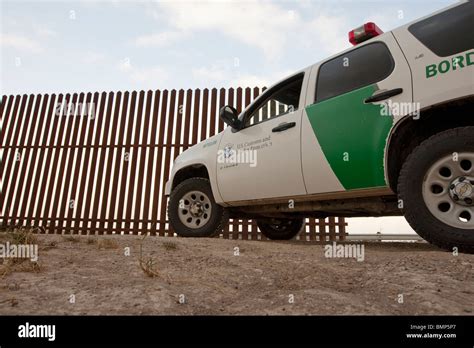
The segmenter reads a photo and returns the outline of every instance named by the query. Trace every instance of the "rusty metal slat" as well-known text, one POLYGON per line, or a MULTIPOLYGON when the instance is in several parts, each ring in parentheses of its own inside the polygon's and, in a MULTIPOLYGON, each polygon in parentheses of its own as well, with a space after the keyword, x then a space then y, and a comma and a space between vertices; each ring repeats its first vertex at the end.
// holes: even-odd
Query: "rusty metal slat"
MULTIPOLYGON (((226 105, 225 98, 226 94, 226 90, 223 88, 220 89, 219 103, 219 107, 217 111, 219 113, 221 108, 226 105)), ((220 118, 218 115, 218 132, 221 132, 224 128, 224 123, 220 118)))
MULTIPOLYGON (((129 178, 130 160, 130 148, 125 148, 123 163, 121 182, 120 189, 119 208, 118 213, 122 218, 126 217, 127 211, 125 210, 126 190, 125 192, 126 187, 127 179, 130 184, 129 178)), ((136 103, 137 93, 133 92, 131 95, 131 101, 129 111, 127 114, 128 121, 129 120, 127 129, 125 129, 126 133, 126 138, 127 143, 131 143, 133 126, 133 118, 135 111, 135 107, 136 103)))
POLYGON ((319 240, 322 241, 326 241, 326 227, 327 225, 325 219, 317 219, 318 223, 317 223, 319 227, 319 240))
POLYGON ((336 239, 336 228, 335 221, 334 217, 329 217, 328 220, 329 238, 330 241, 335 241, 336 239))
POLYGON ((186 107, 184 115, 184 134, 183 151, 184 151, 189 148, 190 144, 190 136, 191 114, 191 106, 193 94, 193 91, 189 88, 186 93, 186 107))
POLYGON ((239 219, 239 224, 242 228, 242 230, 241 234, 242 240, 248 240, 248 232, 244 225, 243 221, 244 221, 243 219, 239 219))
MULTIPOLYGON (((175 144, 181 144, 182 146, 181 137, 181 131, 183 119, 184 109, 184 90, 180 89, 178 93, 178 111, 176 117, 176 128, 174 136, 174 140, 173 140, 175 144)), ((173 156, 173 160, 177 157, 180 151, 180 147, 176 147, 173 156)))
POLYGON ((218 89, 214 88, 211 91, 211 103, 210 122, 210 136, 212 136, 216 134, 216 116, 217 96, 217 90, 218 89))
MULTIPOLYGON (((146 173, 147 174, 143 173, 142 179, 139 179, 139 183, 144 182, 142 189, 144 189, 144 194, 143 217, 147 217, 147 220, 150 215, 150 200, 151 180, 153 167, 153 163, 152 156, 153 148, 149 148, 148 153, 147 168, 146 173)), ((149 90, 147 93, 147 101, 145 109, 145 114, 146 116, 144 129, 147 131, 143 133, 146 142, 148 137, 148 133, 150 129, 150 125, 154 122, 153 116, 151 111, 152 107, 153 91, 149 90)), ((151 142, 153 142, 154 133, 152 132, 150 135, 151 142)), ((142 162, 144 163, 146 159, 146 155, 142 155, 142 162)), ((148 224, 146 224, 146 230, 149 230, 148 224)), ((146 154, 145 149, 142 149, 143 153, 146 154)))
MULTIPOLYGON (((135 212, 135 221, 140 219, 141 206, 142 200, 142 194, 148 192, 142 192, 147 188, 144 184, 144 180, 149 178, 144 178, 145 172, 145 165, 147 150, 147 148, 141 148, 141 153, 139 170, 138 177, 138 189, 136 197, 137 206, 135 212)), ((148 133, 150 125, 151 113, 150 115, 151 106, 152 92, 148 91, 146 95, 146 101, 144 119, 144 123, 142 135, 142 143, 147 142, 148 133)), ((146 199, 144 203, 143 216, 149 217, 149 213, 146 199)), ((139 224, 138 222, 134 224, 134 234, 138 234, 139 230, 139 224)), ((147 164, 149 168, 151 166, 149 160, 147 164)), ((144 229, 143 223, 140 230, 144 229)), ((147 230, 149 226, 145 226, 147 230)))
POLYGON ((251 228, 251 239, 254 240, 258 240, 258 234, 259 234, 256 228, 254 228, 251 220, 246 220, 247 227, 250 231, 251 228))
POLYGON ((252 100, 251 95, 251 90, 248 86, 246 89, 245 87, 245 107, 246 107, 250 104, 252 100))
MULTIPOLYGON (((157 172, 155 180, 155 199, 159 198, 153 205, 154 207, 157 202, 156 209, 153 210, 153 214, 158 214, 159 207, 158 204, 162 205, 163 204, 159 188, 162 188, 161 182, 165 174, 162 173, 161 169, 161 165, 163 162, 163 148, 159 147, 158 150, 158 155, 157 160, 160 165, 157 169, 157 172)), ((158 144, 163 144, 165 141, 165 122, 166 110, 168 106, 168 91, 164 89, 163 96, 161 102, 160 124, 160 129, 158 137, 158 144)), ((158 229, 158 233, 160 236, 164 236, 164 223, 160 222, 158 229)), ((158 220, 158 215, 156 215, 156 220, 158 220)), ((160 221, 162 221, 161 218, 161 213, 160 216, 160 221)))
POLYGON ((198 120, 200 116, 199 114, 200 102, 200 91, 199 89, 195 91, 194 98, 194 103, 193 122, 192 141, 192 145, 198 143, 198 120))
POLYGON ((238 87, 237 90, 236 107, 238 113, 240 114, 243 109, 243 105, 242 101, 243 95, 243 91, 241 87, 238 87))
MULTIPOLYGON (((176 90, 172 90, 171 94, 168 118, 169 122, 168 125, 167 142, 172 138, 172 134, 175 116, 174 110, 175 106, 176 98, 176 90)), ((169 173, 171 158, 171 149, 167 148, 165 152, 165 161, 162 181, 161 182, 162 188, 162 192, 164 193, 166 181, 167 181, 169 177, 169 173)), ((162 193, 161 202, 161 207, 160 220, 162 221, 166 220, 167 197, 162 193)), ((159 235, 164 236, 166 231, 160 226, 159 235)), ((172 233, 171 229, 168 233, 172 233)))
POLYGON ((317 237, 315 231, 315 219, 313 218, 306 218, 305 221, 306 227, 305 225, 306 233, 306 238, 311 241, 313 241, 317 240, 317 237))
MULTIPOLYGON (((174 138, 173 140, 175 144, 181 143, 181 128, 183 120, 183 116, 184 90, 180 89, 178 93, 178 105, 177 103, 178 108, 175 120, 176 122, 176 128, 174 134, 174 138)), ((179 147, 175 149, 172 158, 175 159, 179 153, 179 147)), ((162 204, 168 201, 163 192, 162 199, 162 204)), ((167 236, 173 236, 174 232, 168 229, 167 236)), ((168 178, 166 174, 165 175, 166 180, 164 180, 164 184, 168 178)), ((169 171, 165 169, 165 173, 169 171)), ((167 140, 170 141, 170 139, 167 140)), ((163 185, 163 191, 164 187, 163 185)))
POLYGON ((200 139, 203 140, 207 138, 207 123, 209 118, 208 111, 209 94, 209 90, 207 88, 203 90, 202 108, 201 119, 202 119, 201 124, 201 134, 200 139))
MULTIPOLYGON (((126 215, 127 219, 131 219, 132 213, 132 209, 134 201, 135 179, 137 167, 138 157, 138 149, 134 149, 133 154, 129 163, 130 168, 129 183, 129 187, 127 203, 127 213, 126 215)), ((143 109, 144 96, 144 92, 140 91, 138 95, 138 107, 136 113, 130 113, 130 117, 134 120, 136 120, 135 131, 134 139, 138 139, 140 134, 143 109)), ((132 225, 130 223, 128 228, 132 229, 132 225)), ((136 224, 132 223, 133 227, 136 224)), ((135 202, 135 208, 137 203, 135 202)))
MULTIPOLYGON (((148 170, 146 183, 145 200, 145 204, 144 208, 147 213, 150 207, 150 202, 152 208, 151 215, 152 225, 150 234, 156 235, 157 225, 156 221, 157 219, 157 214, 154 212, 157 211, 158 199, 159 194, 156 193, 158 187, 157 185, 154 185, 154 189, 153 202, 150 201, 152 197, 151 192, 153 173, 154 166, 155 148, 151 147, 150 149, 148 165, 148 170)), ((158 113, 160 102, 160 91, 156 90, 154 96, 154 101, 152 107, 153 111, 150 142, 157 143, 156 135, 158 128, 158 113)))

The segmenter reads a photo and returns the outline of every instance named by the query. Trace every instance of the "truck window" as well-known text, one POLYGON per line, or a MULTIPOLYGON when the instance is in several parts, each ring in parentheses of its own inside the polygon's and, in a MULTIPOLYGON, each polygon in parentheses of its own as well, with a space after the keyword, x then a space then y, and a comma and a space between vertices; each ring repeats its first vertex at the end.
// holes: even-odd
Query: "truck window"
POLYGON ((474 0, 468 2, 427 18, 411 25, 407 30, 414 36, 425 46, 438 56, 443 57, 450 56, 474 48, 474 37, 473 33, 474 23, 474 0))
POLYGON ((255 105, 252 109, 248 111, 248 117, 246 117, 245 126, 250 126, 264 121, 268 119, 280 116, 287 113, 298 109, 304 75, 303 73, 290 78, 271 89, 267 91, 268 95, 259 103, 255 105))
POLYGON ((362 46, 337 57, 322 64, 319 70, 317 82, 315 101, 319 102, 383 80, 390 75, 394 68, 394 61, 386 45, 380 41, 362 46))

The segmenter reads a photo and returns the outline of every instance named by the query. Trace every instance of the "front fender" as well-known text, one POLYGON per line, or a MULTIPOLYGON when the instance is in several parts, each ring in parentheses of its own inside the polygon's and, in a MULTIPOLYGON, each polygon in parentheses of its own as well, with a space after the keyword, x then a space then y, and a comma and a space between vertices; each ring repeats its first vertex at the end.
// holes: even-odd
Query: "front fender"
POLYGON ((199 165, 203 165, 206 169, 209 175, 209 178, 214 198, 217 203, 224 205, 224 203, 218 189, 216 177, 216 172, 217 152, 222 134, 220 133, 204 141, 193 146, 182 153, 175 159, 170 176, 170 177, 165 186, 165 195, 170 195, 176 173, 185 168, 199 165))

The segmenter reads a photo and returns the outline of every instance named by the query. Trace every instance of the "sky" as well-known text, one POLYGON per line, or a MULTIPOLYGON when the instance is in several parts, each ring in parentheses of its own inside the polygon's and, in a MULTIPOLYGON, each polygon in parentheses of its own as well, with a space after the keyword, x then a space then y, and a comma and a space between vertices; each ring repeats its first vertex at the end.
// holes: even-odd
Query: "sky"
MULTIPOLYGON (((455 0, 396 0, 392 1, 368 0, 233 1, 46 1, 0 0, 0 91, 2 95, 32 93, 50 93, 195 88, 268 86, 294 72, 349 47, 348 32, 368 21, 374 21, 385 32, 456 2, 455 0)), ((401 218, 380 218, 376 219, 357 219, 350 221, 350 231, 396 233, 411 232, 409 227, 401 218)))

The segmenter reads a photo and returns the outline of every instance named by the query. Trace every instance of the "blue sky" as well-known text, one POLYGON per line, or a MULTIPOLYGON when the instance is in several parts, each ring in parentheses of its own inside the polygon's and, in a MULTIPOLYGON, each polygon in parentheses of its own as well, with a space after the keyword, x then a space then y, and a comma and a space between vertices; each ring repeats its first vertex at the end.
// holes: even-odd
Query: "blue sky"
POLYGON ((1 1, 1 94, 54 92, 105 91, 169 88, 190 88, 268 85, 293 72, 348 47, 347 31, 368 21, 373 21, 386 31, 453 3, 453 0, 399 1, 336 0, 332 1, 236 1, 230 2, 200 1, 1 1))

